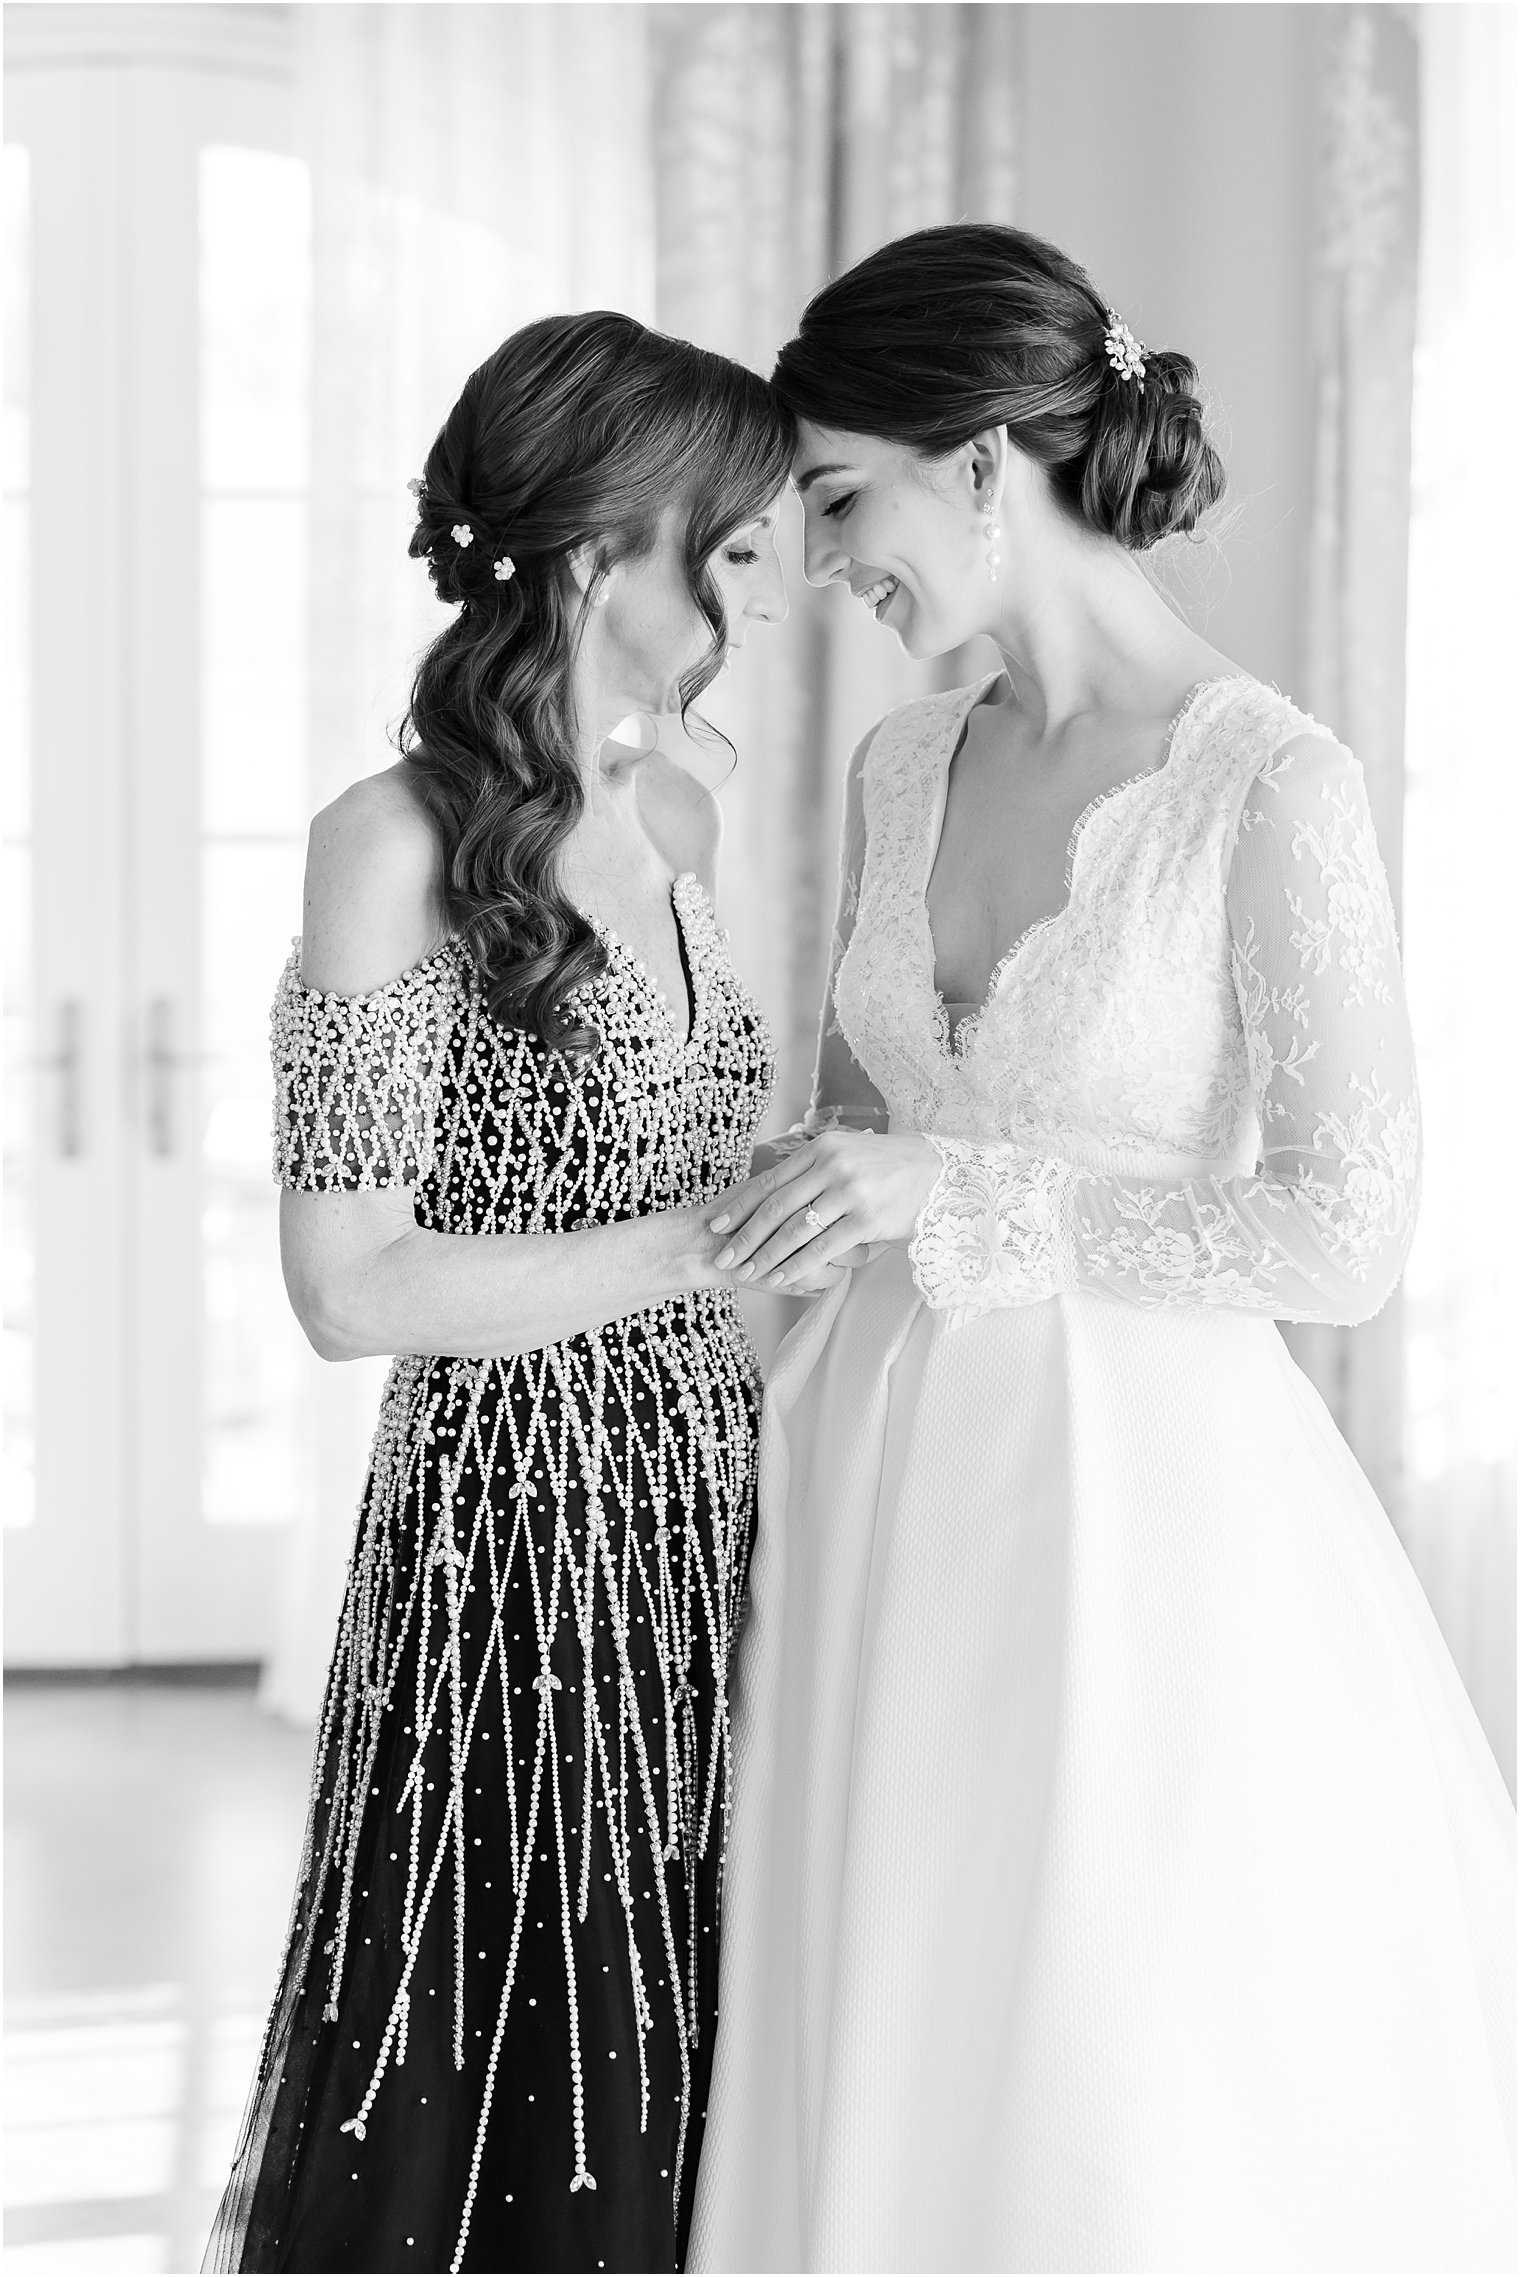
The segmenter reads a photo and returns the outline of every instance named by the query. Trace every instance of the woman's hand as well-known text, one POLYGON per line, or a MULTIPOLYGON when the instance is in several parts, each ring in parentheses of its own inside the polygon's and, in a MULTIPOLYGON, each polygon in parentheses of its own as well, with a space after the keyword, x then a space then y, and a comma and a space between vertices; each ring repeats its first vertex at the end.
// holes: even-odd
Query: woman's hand
POLYGON ((928 1139, 912 1135, 878 1135, 837 1130, 825 1133, 722 1197, 708 1225, 731 1238, 713 1261, 740 1283, 796 1291, 818 1284, 826 1269, 857 1261, 851 1253, 872 1242, 907 1242, 940 1172, 940 1157, 928 1139))

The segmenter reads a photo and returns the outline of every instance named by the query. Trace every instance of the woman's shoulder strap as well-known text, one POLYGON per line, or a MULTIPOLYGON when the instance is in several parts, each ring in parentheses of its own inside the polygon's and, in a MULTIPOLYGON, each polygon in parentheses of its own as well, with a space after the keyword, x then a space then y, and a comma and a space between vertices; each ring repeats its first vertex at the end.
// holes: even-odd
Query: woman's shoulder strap
POLYGON ((916 771, 947 742, 953 744, 971 710, 984 697, 998 675, 991 675, 967 686, 908 699, 887 712, 872 734, 863 764, 868 810, 874 785, 908 767, 916 771))

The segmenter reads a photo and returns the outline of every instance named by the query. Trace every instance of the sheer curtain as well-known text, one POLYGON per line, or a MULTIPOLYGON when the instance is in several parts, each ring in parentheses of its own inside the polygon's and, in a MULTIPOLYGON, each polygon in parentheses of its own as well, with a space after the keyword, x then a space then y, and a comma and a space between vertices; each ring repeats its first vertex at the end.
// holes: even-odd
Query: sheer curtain
POLYGON ((1474 1202, 1471 1162, 1484 1134, 1508 1131, 1514 1105, 1507 944, 1501 932, 1516 806, 1512 699, 1500 676, 1520 610, 1513 554, 1518 472, 1506 438, 1517 364, 1516 11, 1456 2, 1410 10, 1363 4, 1325 9, 1318 24, 1321 136, 1315 300, 1317 423, 1306 641, 1306 698, 1361 757, 1398 911, 1420 1072, 1427 1153, 1419 1233, 1402 1285, 1377 1319, 1357 1329, 1289 1328, 1287 1341, 1321 1390, 1401 1534, 1512 1790, 1515 1782, 1515 1483, 1510 1409, 1517 1357, 1511 1247, 1474 1202))
POLYGON ((616 306, 646 319, 653 315, 654 250, 645 43, 639 8, 445 5, 309 6, 296 10, 303 138, 313 171, 315 322, 313 369, 313 804, 390 759, 385 735, 404 705, 410 661, 441 619, 421 568, 405 556, 414 504, 406 488, 467 373, 512 329, 545 310, 616 306))
MULTIPOLYGON (((1316 422, 1304 699, 1315 715, 1333 725, 1361 760, 1396 911, 1400 911, 1405 788, 1404 697, 1411 390, 1419 229, 1418 59, 1412 12, 1363 5, 1325 9, 1321 24, 1318 234, 1313 290, 1316 422)), ((1358 1328, 1296 1327, 1286 1331, 1289 1346, 1320 1390, 1391 1515, 1402 1509, 1403 1299, 1397 1291, 1378 1318, 1358 1328)))
POLYGON ((1404 952, 1421 1070, 1427 1156, 1421 1222, 1403 1287, 1406 1342, 1404 1538, 1513 1792, 1515 1784, 1516 1566, 1513 1406, 1519 1351, 1515 1246, 1502 1208, 1487 1204, 1475 1170, 1495 1158, 1501 1177, 1516 1119, 1511 895, 1520 810, 1511 662, 1520 607, 1514 547, 1520 520, 1520 469, 1511 439, 1520 350, 1520 46, 1515 9, 1460 4, 1421 9, 1421 234, 1409 584, 1407 762, 1404 858, 1404 952))
MULTIPOLYGON (((766 370, 809 294, 838 266, 899 231, 966 213, 1014 219, 1022 22, 1017 8, 970 6, 441 5, 299 7, 298 69, 314 192, 313 807, 392 758, 386 733, 405 705, 408 665, 437 620, 421 570, 406 559, 411 477, 466 372, 516 325, 547 309, 615 306, 766 370)), ((685 756, 720 791, 727 822, 723 916, 779 1044, 776 1120, 791 1120, 805 1100, 831 912, 840 779, 850 745, 880 712, 914 690, 965 676, 965 661, 909 667, 844 595, 811 593, 795 580, 787 634, 760 634, 702 708, 733 745, 692 743, 685 756)), ((298 1718, 316 1712, 382 1370, 368 1363, 323 1374, 318 1518, 292 1544, 285 1620, 263 1690, 267 1705, 298 1718)), ((788 1308, 751 1299, 761 1348, 773 1345, 788 1308)))

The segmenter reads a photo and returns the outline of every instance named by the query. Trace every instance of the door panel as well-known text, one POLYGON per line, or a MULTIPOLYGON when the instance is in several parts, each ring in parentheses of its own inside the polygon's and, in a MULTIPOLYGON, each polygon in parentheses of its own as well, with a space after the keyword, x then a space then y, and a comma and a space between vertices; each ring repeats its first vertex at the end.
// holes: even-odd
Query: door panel
POLYGON ((12 1666, 262 1658, 270 1649, 291 1523, 311 1511, 318 1369, 283 1301, 268 1154, 267 1004, 298 916, 305 819, 305 360, 310 347, 305 171, 282 154, 289 92, 276 81, 160 62, 154 65, 7 72, 7 135, 31 150, 31 502, 8 474, 8 519, 32 521, 30 596, 31 679, 52 698, 36 708, 29 790, 8 809, 6 867, 31 893, 30 982, 9 1032, 35 1080, 16 1156, 23 1239, 6 1244, 20 1302, 33 1250, 36 1300, 7 1343, 35 1366, 36 1511, 7 1535, 6 1659, 12 1666))
POLYGON ((30 152, 30 566, 20 600, 28 593, 31 735, 12 759, 29 774, 30 832, 12 867, 30 873, 30 956, 14 1032, 32 1093, 18 1138, 17 1183, 30 1203, 32 1435, 35 1499, 30 1523, 6 1529, 6 1658, 89 1665, 124 1659, 132 1626, 129 1461, 121 1368, 125 1076, 120 935, 121 641, 113 388, 117 348, 113 320, 118 119, 113 72, 79 69, 21 76, 7 87, 6 136, 30 152))

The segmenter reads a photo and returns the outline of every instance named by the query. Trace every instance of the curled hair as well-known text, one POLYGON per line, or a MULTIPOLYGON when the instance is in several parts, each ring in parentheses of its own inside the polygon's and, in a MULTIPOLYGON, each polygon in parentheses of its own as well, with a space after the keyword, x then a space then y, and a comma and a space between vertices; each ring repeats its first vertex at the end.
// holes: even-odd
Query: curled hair
POLYGON ((760 377, 717 355, 654 332, 621 313, 542 317, 510 337, 469 378, 425 460, 410 554, 426 561, 438 598, 459 611, 421 657, 399 743, 412 779, 442 838, 444 911, 480 967, 492 1013, 570 1053, 595 1050, 598 1037, 572 1010, 574 996, 606 969, 606 946, 561 888, 558 855, 585 806, 570 675, 586 610, 610 568, 654 551, 664 510, 676 506, 689 595, 713 634, 711 645, 679 682, 683 713, 724 662, 727 627, 720 593, 706 563, 723 540, 763 511, 784 484, 795 443, 795 424, 760 377), (568 556, 586 547, 594 569, 583 594, 568 556))
POLYGON ((897 441, 929 457, 949 454, 983 430, 1002 425, 1017 448, 1045 469, 1056 496, 1086 525, 1137 552, 1196 524, 1225 488, 1224 464, 1206 435, 1196 367, 1182 353, 1146 349, 1144 386, 1117 373, 1104 351, 1110 311, 1082 269, 1056 248, 1024 231, 988 223, 963 223, 921 230, 885 245, 816 294, 777 363, 772 384, 791 412, 820 426, 897 441))

